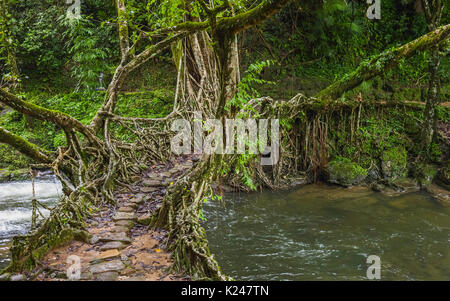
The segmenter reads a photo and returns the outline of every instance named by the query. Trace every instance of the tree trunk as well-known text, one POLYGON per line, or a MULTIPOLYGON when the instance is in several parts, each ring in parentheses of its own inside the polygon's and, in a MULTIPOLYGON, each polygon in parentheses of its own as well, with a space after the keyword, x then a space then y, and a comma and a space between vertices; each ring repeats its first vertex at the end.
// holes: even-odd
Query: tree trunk
POLYGON ((2 31, 2 34, 0 34, 0 38, 2 43, 6 50, 7 54, 7 64, 10 69, 11 79, 11 83, 13 88, 17 88, 19 84, 20 80, 20 75, 18 66, 15 52, 14 47, 13 37, 10 31, 9 17, 7 0, 0 0, 0 31, 2 31))
MULTIPOLYGON (((439 68, 441 60, 440 54, 439 45, 435 45, 430 50, 429 72, 430 76, 429 84, 424 115, 424 128, 422 140, 424 153, 427 152, 432 143, 434 134, 436 130, 436 123, 437 107, 440 102, 440 86, 439 68)), ((423 0, 422 2, 429 31, 434 31, 439 27, 443 8, 443 4, 441 0, 423 0)))

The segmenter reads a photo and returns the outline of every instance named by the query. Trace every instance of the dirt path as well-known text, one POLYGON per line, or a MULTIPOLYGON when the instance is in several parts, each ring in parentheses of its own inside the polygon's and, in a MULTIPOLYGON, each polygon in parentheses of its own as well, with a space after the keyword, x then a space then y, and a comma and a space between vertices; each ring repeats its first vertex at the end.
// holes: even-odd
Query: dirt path
POLYGON ((67 269, 75 263, 71 256, 79 256, 81 267, 81 280, 94 280, 113 281, 118 280, 139 281, 154 280, 152 281, 190 280, 182 275, 168 274, 167 269, 172 263, 170 256, 164 249, 164 243, 167 232, 160 230, 152 230, 147 226, 152 212, 160 206, 162 199, 166 192, 166 187, 173 184, 176 179, 182 175, 194 164, 190 158, 179 158, 169 164, 152 166, 148 171, 143 174, 141 179, 125 191, 117 192, 116 197, 118 204, 117 208, 104 208, 88 221, 89 226, 88 230, 92 236, 89 244, 75 241, 63 247, 54 250, 47 254, 43 260, 40 268, 43 272, 38 275, 36 280, 45 281, 67 280, 67 269))

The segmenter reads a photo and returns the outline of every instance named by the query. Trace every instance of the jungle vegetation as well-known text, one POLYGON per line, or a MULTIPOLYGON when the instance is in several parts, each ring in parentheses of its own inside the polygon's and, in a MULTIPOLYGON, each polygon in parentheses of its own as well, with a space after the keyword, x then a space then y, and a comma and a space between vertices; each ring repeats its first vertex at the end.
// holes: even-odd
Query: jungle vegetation
POLYGON ((367 1, 338 0, 170 0, 82 0, 79 17, 67 18, 68 5, 63 1, 44 0, 34 1, 0 0, 0 169, 50 168, 64 185, 64 197, 46 221, 27 235, 14 239, 10 270, 19 270, 37 265, 42 255, 62 240, 82 238, 89 206, 100 206, 105 203, 115 204, 114 191, 128 184, 150 164, 170 160, 170 124, 178 118, 192 119, 191 113, 198 110, 206 118, 226 119, 241 118, 280 118, 282 135, 280 161, 270 168, 262 167, 257 155, 205 155, 188 174, 171 186, 151 222, 152 226, 169 230, 168 247, 174 257, 174 269, 181 270, 198 279, 226 279, 210 251, 200 220, 203 200, 213 198, 212 182, 219 181, 246 191, 258 189, 283 189, 300 180, 310 182, 323 180, 346 186, 367 183, 399 187, 397 180, 409 176, 425 186, 435 178, 444 186, 449 185, 449 82, 448 37, 450 32, 448 4, 441 0, 387 0, 382 2, 381 20, 366 17, 367 1), (99 74, 106 89, 100 89, 99 74))

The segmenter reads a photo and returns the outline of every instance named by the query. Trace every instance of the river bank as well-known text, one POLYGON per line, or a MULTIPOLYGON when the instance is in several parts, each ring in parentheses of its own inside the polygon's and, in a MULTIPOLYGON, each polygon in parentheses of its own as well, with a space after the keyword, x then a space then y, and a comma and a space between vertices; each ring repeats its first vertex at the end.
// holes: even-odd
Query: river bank
MULTIPOLYGON (((191 158, 180 157, 172 163, 151 166, 137 181, 126 190, 118 191, 115 196, 118 202, 117 208, 111 206, 100 208, 87 222, 90 241, 75 241, 55 249, 45 255, 39 267, 31 272, 18 275, 5 275, 3 279, 22 279, 49 281, 67 280, 67 270, 72 264, 66 260, 71 256, 79 256, 81 264, 81 280, 189 280, 185 276, 166 272, 172 263, 171 254, 165 248, 164 242, 166 237, 166 231, 148 229, 148 224, 152 214, 160 205, 167 188, 195 164, 191 158)), ((259 195, 275 195, 275 200, 271 196, 272 207, 277 203, 280 207, 280 213, 274 208, 269 210, 275 216, 282 214, 285 204, 284 199, 291 199, 291 204, 298 206, 297 201, 328 200, 327 206, 330 210, 337 204, 352 212, 365 211, 368 205, 377 204, 374 208, 382 214, 375 219, 380 219, 384 213, 396 214, 379 209, 386 207, 397 210, 411 209, 411 205, 420 204, 419 209, 424 206, 423 202, 434 202, 439 199, 439 206, 448 207, 449 191, 432 183, 423 189, 412 179, 405 178, 394 186, 387 185, 377 192, 373 185, 343 187, 325 184, 307 184, 306 180, 286 191, 274 192, 242 193, 224 194, 229 206, 240 206, 253 200, 259 195), (295 196, 292 200, 291 195, 300 193, 302 197, 295 196)), ((235 224, 240 224, 257 218, 259 224, 273 227, 287 217, 282 217, 278 220, 266 220, 268 215, 261 219, 253 215, 268 208, 258 207, 240 220, 237 212, 225 213, 223 217, 237 215, 236 219, 228 226, 221 224, 224 229, 218 229, 216 223, 221 219, 213 211, 220 212, 219 208, 209 201, 205 208, 205 215, 208 221, 205 227, 211 240, 211 247, 214 253, 218 253, 218 258, 222 256, 226 267, 234 267, 235 263, 230 262, 217 236, 211 229, 222 231, 236 231, 235 224)), ((304 211, 296 212, 302 216, 310 212, 312 216, 323 215, 323 205, 318 212, 304 211)), ((232 187, 224 185, 214 185, 216 191, 231 191, 232 187)), ((236 270, 231 269, 229 274, 239 279, 243 276, 236 270)), ((38 180, 37 196, 41 201, 42 197, 38 180)), ((2 252, 6 253, 9 245, 3 245, 2 252)), ((272 239, 257 235, 268 243, 272 239)), ((18 190, 23 191, 24 183, 20 182, 18 190)), ((237 234, 233 234, 228 243, 232 243, 237 234)), ((276 258, 284 262, 290 261, 286 258, 276 258)), ((292 215, 288 219, 297 224, 292 215)), ((27 216, 27 223, 31 218, 30 211, 27 216)), ((247 255, 250 248, 242 253, 247 255)), ((316 279, 311 274, 309 279, 316 279)), ((303 246, 300 241, 298 247, 303 246)))

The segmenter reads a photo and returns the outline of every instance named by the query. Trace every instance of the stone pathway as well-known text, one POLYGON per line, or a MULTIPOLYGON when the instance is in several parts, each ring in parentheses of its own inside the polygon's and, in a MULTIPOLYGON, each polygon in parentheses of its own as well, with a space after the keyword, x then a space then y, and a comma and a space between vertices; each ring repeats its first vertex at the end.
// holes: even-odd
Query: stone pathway
POLYGON ((172 263, 171 255, 164 250, 164 243, 167 232, 160 230, 153 230, 148 227, 153 212, 160 207, 168 186, 173 185, 176 180, 192 167, 194 163, 191 159, 180 157, 170 164, 153 166, 131 187, 133 191, 122 191, 116 194, 117 208, 105 207, 92 219, 88 221, 89 225, 88 230, 92 236, 88 244, 81 242, 73 242, 68 245, 52 251, 44 257, 41 268, 42 272, 37 276, 35 280, 67 280, 67 270, 73 263, 69 257, 74 255, 80 257, 81 269, 81 280, 115 281, 120 280, 136 281, 153 280, 188 280, 187 276, 168 274, 167 269, 172 263))

